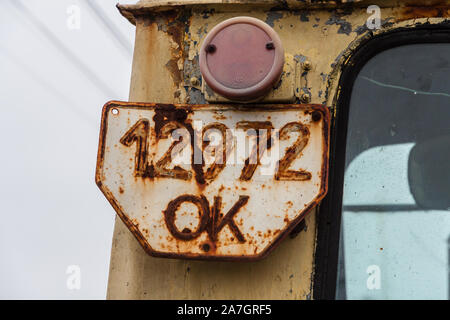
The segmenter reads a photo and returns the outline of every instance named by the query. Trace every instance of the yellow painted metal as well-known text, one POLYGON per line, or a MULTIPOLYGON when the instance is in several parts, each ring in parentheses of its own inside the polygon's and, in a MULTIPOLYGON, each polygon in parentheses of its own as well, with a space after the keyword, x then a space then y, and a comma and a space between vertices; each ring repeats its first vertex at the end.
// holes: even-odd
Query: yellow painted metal
MULTIPOLYGON (((137 102, 181 103, 206 103, 197 80, 201 78, 198 66, 198 50, 206 33, 219 22, 232 17, 244 15, 255 17, 269 23, 278 33, 283 43, 286 54, 293 56, 301 66, 307 63, 309 71, 301 73, 295 83, 298 96, 309 99, 311 103, 325 104, 333 108, 340 91, 338 84, 341 68, 356 49, 366 40, 379 34, 401 28, 413 28, 419 24, 430 23, 435 24, 448 21, 450 10, 449 1, 417 0, 401 1, 393 0, 381 1, 349 0, 340 5, 333 1, 264 1, 225 0, 207 1, 200 0, 158 1, 143 0, 134 5, 118 6, 123 15, 136 25, 136 40, 129 100, 137 102), (382 29, 378 30, 366 29, 367 7, 370 3, 381 6, 382 29)), ((316 216, 313 212, 305 220, 306 226, 298 236, 292 239, 287 238, 275 251, 262 261, 249 263, 207 262, 159 259, 148 256, 121 221, 117 219, 114 234, 108 290, 108 299, 130 298, 144 299, 311 299, 316 233, 316 216)))

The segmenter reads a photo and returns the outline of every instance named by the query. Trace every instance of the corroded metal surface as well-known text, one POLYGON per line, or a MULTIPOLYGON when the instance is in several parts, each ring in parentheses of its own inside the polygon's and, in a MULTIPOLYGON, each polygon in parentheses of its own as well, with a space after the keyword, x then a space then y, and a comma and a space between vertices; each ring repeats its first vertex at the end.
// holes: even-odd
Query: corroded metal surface
POLYGON ((249 108, 237 106, 203 105, 171 105, 110 102, 104 106, 96 176, 96 182, 116 211, 147 252, 153 256, 221 260, 252 260, 264 257, 284 238, 325 195, 327 187, 329 128, 329 112, 326 107, 318 105, 260 105, 249 108))
MULTIPOLYGON (((206 34, 216 25, 225 20, 240 15, 249 15, 265 21, 279 34, 285 48, 286 61, 280 84, 264 99, 264 103, 297 103, 305 101, 327 105, 333 113, 341 89, 338 84, 342 68, 351 61, 350 57, 369 40, 383 34, 407 29, 413 31, 417 27, 436 25, 448 26, 450 22, 450 0, 379 0, 341 1, 289 0, 285 1, 245 0, 143 0, 134 5, 119 6, 120 12, 130 21, 136 25, 136 39, 130 90, 130 101, 152 101, 187 104, 223 103, 202 80, 198 64, 199 50, 206 34), (371 30, 365 24, 371 14, 366 11, 369 5, 381 6, 381 29, 371 30)), ((317 213, 313 210, 304 220, 305 224, 298 236, 292 239, 285 239, 277 249, 267 258, 255 263, 234 263, 193 261, 166 259, 155 259, 146 255, 122 221, 117 221, 114 234, 109 277, 108 298, 113 299, 135 298, 140 299, 310 299, 314 271, 317 213)))
POLYGON ((235 11, 239 8, 244 12, 246 7, 258 8, 267 11, 273 11, 274 9, 285 10, 306 10, 350 8, 366 8, 371 5, 376 5, 382 8, 394 7, 403 8, 411 8, 418 7, 420 11, 422 9, 435 9, 436 7, 449 5, 449 0, 174 0, 142 0, 134 4, 117 4, 117 7, 124 16, 134 24, 136 17, 154 12, 158 12, 172 10, 179 8, 185 9, 190 8, 212 7, 235 11))
MULTIPOLYGON (((434 6, 425 6, 425 0, 410 0, 410 7, 395 1, 377 2, 381 7, 380 29, 372 30, 367 27, 366 23, 371 14, 367 12, 366 7, 353 4, 328 10, 318 8, 311 10, 292 9, 275 4, 268 8, 262 7, 255 3, 248 4, 242 1, 240 6, 226 7, 227 3, 211 4, 207 1, 191 6, 189 2, 183 2, 183 8, 173 4, 171 11, 155 12, 158 3, 143 2, 136 5, 137 11, 126 11, 125 7, 120 7, 121 12, 128 17, 132 13, 132 22, 136 23, 138 32, 157 28, 158 39, 148 39, 149 43, 155 41, 168 46, 170 51, 165 51, 154 58, 156 64, 164 66, 164 79, 170 76, 171 80, 163 85, 174 87, 173 99, 163 102, 184 103, 204 103, 208 101, 224 101, 213 97, 214 93, 202 80, 199 68, 199 50, 206 36, 216 25, 227 19, 250 12, 252 16, 265 22, 277 32, 285 48, 286 62, 292 61, 290 69, 286 64, 280 81, 269 95, 272 99, 266 102, 288 102, 289 98, 294 101, 321 103, 332 107, 339 91, 337 84, 342 67, 348 59, 362 43, 378 35, 401 28, 413 29, 425 24, 448 24, 450 13, 449 1, 433 1, 434 6), (301 70, 305 61, 312 63, 309 70, 301 70), (296 77, 295 82, 290 81, 292 75, 296 77), (196 78, 196 82, 189 81, 196 78)), ((148 88, 148 81, 142 79, 143 84, 148 88)), ((151 87, 145 90, 157 91, 151 87)), ((366 0, 358 3, 367 4, 366 0)), ((137 47, 146 47, 142 44, 137 47)))

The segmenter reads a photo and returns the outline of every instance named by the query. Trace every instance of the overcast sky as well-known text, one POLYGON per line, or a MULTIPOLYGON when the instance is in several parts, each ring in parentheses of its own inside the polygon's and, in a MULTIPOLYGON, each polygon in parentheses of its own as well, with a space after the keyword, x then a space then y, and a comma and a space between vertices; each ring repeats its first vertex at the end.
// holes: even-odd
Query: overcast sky
MULTIPOLYGON (((0 248, 0 299, 105 299, 115 212, 96 186, 94 179, 101 109, 107 100, 127 100, 130 80, 132 55, 135 28, 115 8, 116 0, 95 0, 93 5, 84 0, 0 0, 0 66, 1 74, 0 99, 1 103, 0 132, 2 136, 0 167, 0 197, 1 201, 0 248), (69 266, 79 266, 81 274, 79 286, 67 285, 68 278, 74 275, 73 268, 66 274, 69 266)), ((128 0, 120 3, 133 3, 137 1, 128 0)))

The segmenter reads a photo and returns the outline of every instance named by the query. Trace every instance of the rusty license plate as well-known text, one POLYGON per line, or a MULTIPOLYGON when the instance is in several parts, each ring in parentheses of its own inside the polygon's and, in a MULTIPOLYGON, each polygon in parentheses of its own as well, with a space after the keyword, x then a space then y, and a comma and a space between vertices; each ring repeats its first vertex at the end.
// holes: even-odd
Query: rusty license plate
POLYGON ((123 221, 150 255, 161 257, 227 260, 254 260, 264 257, 283 239, 326 194, 327 186, 329 131, 330 116, 327 107, 319 105, 257 105, 247 106, 225 105, 178 105, 130 103, 111 101, 103 108, 96 176, 96 182, 123 221))

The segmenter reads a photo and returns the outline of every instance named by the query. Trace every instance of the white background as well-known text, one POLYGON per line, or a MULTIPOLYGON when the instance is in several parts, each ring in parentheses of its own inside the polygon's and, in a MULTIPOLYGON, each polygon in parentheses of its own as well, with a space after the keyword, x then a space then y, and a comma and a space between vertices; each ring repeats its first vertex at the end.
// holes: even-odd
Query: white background
MULTIPOLYGON (((101 109, 107 100, 127 100, 130 78, 135 28, 115 9, 116 0, 95 0, 95 10, 84 0, 0 0, 0 66, 1 74, 0 97, 1 106, 0 129, 1 138, 0 177, 1 221, 0 228, 0 299, 105 299, 106 292, 111 244, 115 213, 94 183, 94 179, 101 109), (81 272, 81 285, 79 290, 69 290, 66 283, 69 276, 66 272, 69 265, 79 265, 81 272), (67 11, 72 4, 80 7, 80 30, 67 27, 71 15, 67 11)), ((121 3, 132 3, 136 1, 121 1, 121 3)))

